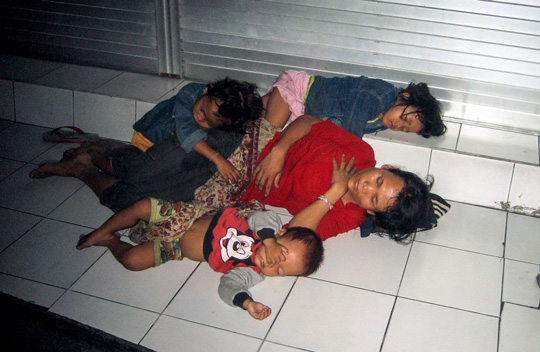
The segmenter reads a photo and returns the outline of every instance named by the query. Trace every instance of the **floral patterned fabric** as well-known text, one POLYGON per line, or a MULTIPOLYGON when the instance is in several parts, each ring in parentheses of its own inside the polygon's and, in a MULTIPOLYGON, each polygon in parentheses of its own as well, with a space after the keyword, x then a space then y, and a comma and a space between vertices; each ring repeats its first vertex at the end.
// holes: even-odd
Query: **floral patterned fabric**
POLYGON ((224 208, 233 207, 239 211, 239 216, 245 218, 251 212, 264 209, 264 205, 256 200, 246 203, 239 201, 251 182, 259 156, 266 145, 280 129, 271 125, 266 119, 262 118, 252 123, 248 128, 242 143, 228 159, 241 175, 240 181, 236 183, 230 183, 222 177, 218 171, 208 182, 195 191, 195 200, 188 202, 180 202, 175 204, 177 212, 167 220, 156 223, 152 226, 145 228, 139 225, 132 228, 129 234, 130 239, 137 244, 158 239, 162 241, 169 242, 182 236, 186 230, 190 228, 193 223, 200 218, 207 215, 213 215, 224 208))

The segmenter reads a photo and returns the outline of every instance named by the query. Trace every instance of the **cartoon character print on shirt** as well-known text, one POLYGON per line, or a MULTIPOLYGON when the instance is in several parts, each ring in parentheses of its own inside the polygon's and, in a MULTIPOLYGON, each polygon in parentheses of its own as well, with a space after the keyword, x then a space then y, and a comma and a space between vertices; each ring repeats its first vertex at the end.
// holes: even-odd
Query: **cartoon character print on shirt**
POLYGON ((248 230, 246 234, 235 228, 229 227, 226 234, 220 241, 221 253, 221 259, 225 262, 230 260, 233 261, 233 266, 240 262, 244 262, 249 265, 253 265, 251 259, 250 259, 253 254, 253 245, 256 241, 251 230, 248 230))

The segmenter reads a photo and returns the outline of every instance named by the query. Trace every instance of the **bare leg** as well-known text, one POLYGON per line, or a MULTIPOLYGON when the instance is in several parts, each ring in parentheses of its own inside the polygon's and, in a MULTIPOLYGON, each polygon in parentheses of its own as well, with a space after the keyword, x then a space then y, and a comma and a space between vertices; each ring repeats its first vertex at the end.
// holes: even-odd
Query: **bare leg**
POLYGON ((134 246, 120 240, 119 236, 115 235, 109 240, 96 243, 97 246, 104 246, 108 248, 116 259, 128 270, 137 271, 145 270, 154 266, 154 242, 147 242, 134 246))
POLYGON ((31 171, 29 175, 32 178, 46 178, 52 176, 74 177, 79 179, 90 187, 99 198, 104 190, 108 188, 119 180, 109 175, 104 174, 94 167, 89 154, 78 154, 74 158, 55 163, 45 164, 31 171))
POLYGON ((151 203, 148 198, 144 198, 113 215, 102 225, 97 229, 91 232, 90 234, 81 236, 77 244, 76 248, 80 250, 95 245, 105 245, 103 243, 114 239, 116 233, 121 230, 129 228, 137 224, 140 220, 149 221, 151 213, 151 203))
POLYGON ((281 96, 279 92, 278 88, 274 88, 271 92, 263 97, 263 105, 265 102, 265 107, 266 111, 265 118, 273 125, 277 127, 282 128, 287 122, 290 117, 291 113, 288 105, 281 96))

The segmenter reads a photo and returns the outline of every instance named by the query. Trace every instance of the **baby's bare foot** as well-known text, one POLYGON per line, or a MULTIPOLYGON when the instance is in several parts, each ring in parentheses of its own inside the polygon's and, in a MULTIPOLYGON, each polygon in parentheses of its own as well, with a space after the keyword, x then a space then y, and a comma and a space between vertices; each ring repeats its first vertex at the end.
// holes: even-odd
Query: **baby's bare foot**
POLYGON ((77 244, 76 248, 79 250, 93 246, 106 246, 112 241, 119 240, 118 233, 113 234, 106 232, 99 232, 96 230, 87 235, 81 235, 77 244))

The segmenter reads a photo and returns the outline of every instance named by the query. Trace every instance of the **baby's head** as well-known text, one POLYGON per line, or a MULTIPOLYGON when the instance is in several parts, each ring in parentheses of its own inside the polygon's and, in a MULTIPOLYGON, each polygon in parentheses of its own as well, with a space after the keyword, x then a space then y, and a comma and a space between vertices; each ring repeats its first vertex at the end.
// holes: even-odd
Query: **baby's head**
POLYGON ((276 239, 279 244, 287 248, 286 259, 279 263, 272 266, 267 266, 265 247, 260 245, 255 254, 255 263, 264 275, 269 276, 309 276, 319 269, 324 257, 324 250, 321 238, 312 230, 304 227, 288 227, 290 228, 280 230, 276 235, 276 239))
POLYGON ((199 98, 194 105, 193 110, 195 120, 202 128, 219 128, 223 130, 241 130, 243 123, 250 120, 255 120, 262 116, 264 110, 262 100, 255 85, 247 82, 241 82, 227 78, 217 81, 208 85, 204 95, 199 98))
POLYGON ((433 136, 442 136, 446 131, 446 127, 442 121, 441 114, 442 116, 440 102, 432 95, 426 83, 421 82, 417 84, 411 83, 405 88, 399 90, 397 102, 390 110, 383 115, 383 124, 390 129, 397 131, 414 132, 426 138, 433 136))

